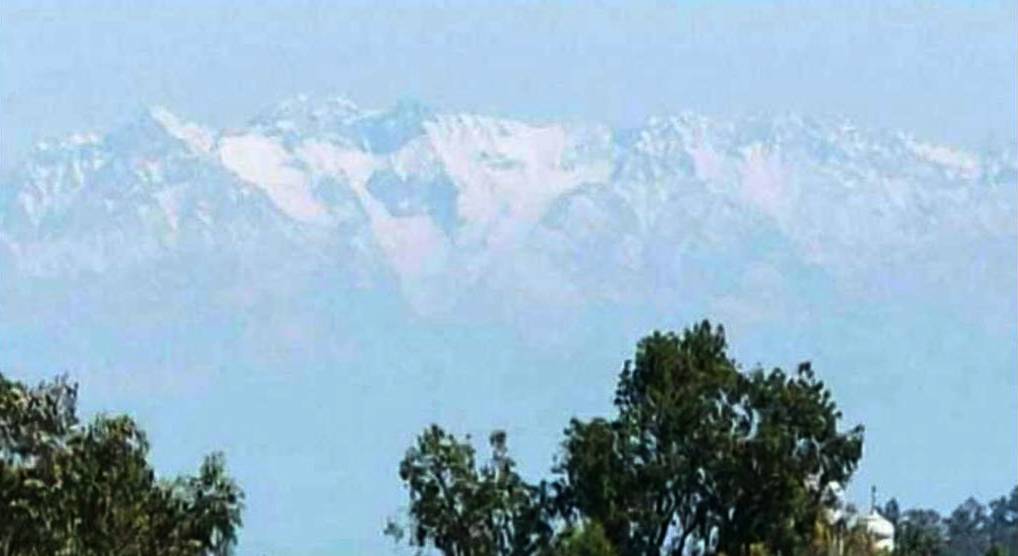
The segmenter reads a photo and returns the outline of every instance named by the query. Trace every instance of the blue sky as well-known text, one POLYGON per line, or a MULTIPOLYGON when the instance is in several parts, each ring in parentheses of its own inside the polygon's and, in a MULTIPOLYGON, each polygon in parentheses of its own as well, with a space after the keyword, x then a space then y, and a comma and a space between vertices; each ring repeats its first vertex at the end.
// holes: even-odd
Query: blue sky
MULTIPOLYGON (((729 2, 313 2, 304 0, 214 1, 5 1, 0 4, 0 170, 8 170, 40 138, 115 127, 149 105, 164 105, 182 116, 220 128, 239 125, 259 110, 298 93, 346 95, 363 106, 386 106, 408 96, 439 108, 536 119, 596 120, 622 126, 635 124, 652 115, 691 110, 724 116, 761 111, 846 116, 867 127, 905 129, 936 141, 974 147, 1013 146, 1016 141, 1016 5, 1012 2, 915 1, 729 2)), ((559 426, 573 413, 605 412, 615 374, 638 336, 653 327, 681 327, 689 322, 659 308, 620 325, 612 312, 574 316, 589 336, 555 358, 525 342, 517 332, 470 325, 402 333, 382 314, 375 325, 352 334, 364 349, 345 363, 347 375, 310 363, 284 373, 251 355, 238 365, 229 352, 212 361, 189 361, 186 350, 162 346, 168 362, 209 366, 208 388, 173 388, 174 368, 141 387, 113 360, 81 393, 86 408, 132 412, 152 434, 155 459, 163 471, 189 470, 207 450, 222 448, 252 496, 244 554, 316 554, 377 552, 380 520, 398 486, 394 464, 425 415, 481 438, 491 427, 505 427, 527 447, 521 458, 533 473, 547 470, 559 426), (391 342, 414 355, 407 359, 373 334, 396 328, 391 342), (464 397, 463 376, 477 381, 460 407, 448 401, 464 397), (295 411, 281 419, 265 407, 295 411), (574 382, 598 385, 578 394, 574 382), (485 373, 474 372, 471 361, 483 361, 485 373), (267 437, 286 442, 266 450, 267 437), (317 470, 293 477, 293 469, 317 470)), ((813 359, 845 404, 849 420, 869 424, 866 460, 858 478, 863 500, 874 482, 914 503, 949 509, 964 495, 995 496, 1014 485, 1014 440, 990 435, 1014 428, 1014 364, 1014 289, 1004 310, 947 298, 961 308, 928 318, 921 303, 843 309, 854 329, 819 318, 794 330, 733 330, 735 355, 745 362, 794 366, 801 358, 813 359), (940 430, 960 444, 945 447, 935 440, 940 430)), ((22 346, 23 359, 53 363, 30 370, 41 377, 82 353, 93 355, 105 345, 71 346, 63 357, 37 344, 22 346)), ((170 322, 167 329, 186 337, 186 325, 170 322)), ((1006 292, 998 279, 987 290, 1006 292)), ((110 346, 124 339, 111 333, 110 346)))
POLYGON ((9 168, 38 137, 109 127, 145 105, 163 104, 184 115, 217 126, 238 124, 260 108, 300 92, 345 94, 362 105, 387 105, 402 97, 415 97, 435 106, 535 118, 593 119, 626 125, 656 114, 689 109, 725 115, 749 111, 785 111, 845 115, 867 125, 909 129, 932 139, 978 146, 1015 141, 1015 6, 1012 2, 918 1, 809 2, 330 2, 301 0, 221 1, 5 1, 0 8, 0 129, 0 167, 9 168))

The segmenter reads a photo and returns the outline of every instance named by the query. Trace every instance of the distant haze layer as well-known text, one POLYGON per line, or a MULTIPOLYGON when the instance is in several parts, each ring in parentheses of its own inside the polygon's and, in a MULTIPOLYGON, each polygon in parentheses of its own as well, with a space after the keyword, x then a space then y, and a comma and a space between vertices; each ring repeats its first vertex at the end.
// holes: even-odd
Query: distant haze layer
POLYGON ((482 439, 489 428, 504 427, 526 471, 541 472, 568 417, 607 411, 615 375, 639 336, 655 328, 678 328, 704 317, 726 324, 737 357, 746 365, 791 366, 807 358, 831 385, 848 421, 867 425, 866 451, 856 488, 872 483, 909 504, 945 508, 972 493, 985 498, 1010 489, 1015 474, 1016 250, 1018 162, 1013 150, 970 150, 846 121, 793 115, 719 118, 686 112, 623 128, 604 124, 537 122, 439 110, 409 100, 385 110, 365 109, 344 98, 297 96, 265 111, 243 125, 220 130, 155 107, 109 131, 40 142, 0 185, 0 366, 24 379, 65 372, 86 384, 86 406, 134 412, 153 433, 157 464, 170 473, 210 448, 223 448, 250 496, 242 549, 251 552, 322 554, 340 548, 380 551, 382 523, 401 503, 395 465, 412 436, 432 420, 482 439))

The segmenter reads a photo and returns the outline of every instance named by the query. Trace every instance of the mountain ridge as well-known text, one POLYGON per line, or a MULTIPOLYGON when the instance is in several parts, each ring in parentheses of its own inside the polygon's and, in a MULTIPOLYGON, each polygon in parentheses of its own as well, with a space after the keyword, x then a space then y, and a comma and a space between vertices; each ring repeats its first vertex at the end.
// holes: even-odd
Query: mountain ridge
POLYGON ((272 477, 287 468, 286 481, 252 480, 249 538, 257 542, 312 501, 321 509, 306 525, 326 539, 376 529, 404 494, 390 473, 412 432, 431 422, 472 423, 481 432, 510 425, 519 460, 542 470, 568 418, 603 414, 622 357, 647 330, 679 328, 705 316, 724 325, 740 362, 790 367, 809 358, 842 400, 846 422, 865 422, 867 455, 856 484, 895 484, 902 499, 929 496, 930 470, 914 465, 917 452, 972 473, 950 497, 1013 480, 988 453, 1002 448, 971 432, 973 426, 1013 427, 1016 306, 1018 191, 1015 152, 975 153, 834 121, 791 116, 720 119, 685 113, 625 129, 594 123, 534 123, 433 110, 409 102, 394 110, 372 111, 306 97, 261 112, 243 126, 216 130, 156 108, 109 131, 44 142, 0 187, 0 367, 30 381, 65 371, 97 397, 95 408, 124 407, 152 425, 160 466, 170 469, 215 445, 225 448, 240 477, 272 477), (352 515, 336 491, 365 501, 352 515), (337 533, 337 515, 349 526, 337 533))
MULTIPOLYGON (((532 123, 472 114, 438 112, 411 100, 387 110, 363 110, 342 97, 315 99, 301 94, 262 112, 243 127, 217 130, 184 120, 161 106, 106 134, 77 134, 60 141, 42 142, 0 189, 0 264, 27 276, 103 271, 109 268, 155 263, 172 253, 273 248, 304 252, 349 267, 377 267, 363 275, 392 273, 415 304, 453 295, 434 283, 479 284, 519 262, 541 260, 548 281, 571 290, 589 276, 602 256, 621 274, 643 274, 623 281, 661 279, 660 266, 713 243, 753 253, 756 242, 779 243, 801 263, 848 275, 870 272, 895 253, 933 249, 938 241, 1012 237, 1018 164, 1014 153, 985 154, 924 142, 906 133, 869 131, 851 124, 793 115, 722 120, 685 112, 624 131, 601 124, 532 123)), ((630 287, 618 284, 600 293, 612 297, 630 287)), ((610 270, 601 266, 597 279, 611 284, 610 270)))

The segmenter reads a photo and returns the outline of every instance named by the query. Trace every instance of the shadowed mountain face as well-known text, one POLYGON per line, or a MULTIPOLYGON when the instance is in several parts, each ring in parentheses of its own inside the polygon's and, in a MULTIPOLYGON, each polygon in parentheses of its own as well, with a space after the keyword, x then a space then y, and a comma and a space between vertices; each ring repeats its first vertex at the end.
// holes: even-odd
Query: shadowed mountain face
MULTIPOLYGON (((652 120, 639 129, 616 130, 602 125, 531 123, 467 114, 440 113, 410 102, 388 111, 363 110, 344 100, 297 97, 263 113, 241 129, 212 130, 157 108, 108 133, 43 142, 0 186, 0 365, 33 377, 66 370, 101 393, 97 402, 133 407, 175 451, 156 455, 169 467, 210 445, 226 447, 252 487, 249 548, 260 551, 279 529, 349 547, 375 546, 379 524, 398 499, 392 470, 404 441, 430 420, 461 422, 479 435, 490 425, 516 430, 523 453, 544 459, 569 414, 604 409, 614 374, 639 333, 708 316, 725 323, 744 362, 787 365, 813 358, 853 420, 870 426, 862 481, 879 480, 932 505, 1011 487, 1015 433, 993 447, 964 432, 989 423, 1014 430, 1016 236, 1018 165, 1014 153, 975 153, 927 143, 911 136, 795 117, 713 120, 689 114, 652 120), (930 495, 922 467, 905 469, 918 452, 972 471, 972 480, 930 495), (368 505, 355 512, 317 487, 348 491, 368 505), (264 476, 287 467, 299 470, 291 483, 265 485, 264 476), (329 517, 287 518, 305 503, 329 517), (373 447, 344 450, 352 442, 373 447)), ((526 464, 538 471, 549 463, 539 458, 526 464)))

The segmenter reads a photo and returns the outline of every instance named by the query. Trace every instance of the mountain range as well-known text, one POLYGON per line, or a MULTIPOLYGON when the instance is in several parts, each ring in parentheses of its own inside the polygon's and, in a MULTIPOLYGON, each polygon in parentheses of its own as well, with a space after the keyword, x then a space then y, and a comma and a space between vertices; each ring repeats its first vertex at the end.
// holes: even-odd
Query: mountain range
POLYGON ((538 122, 434 110, 411 100, 385 110, 362 109, 344 98, 298 96, 265 110, 241 126, 218 130, 154 107, 104 131, 42 141, 0 181, 0 368, 39 377, 65 371, 90 385, 96 407, 128 405, 173 452, 155 454, 165 469, 224 444, 242 479, 249 477, 251 548, 269 551, 273 534, 288 527, 292 538, 339 538, 377 549, 376 529, 400 498, 392 468, 409 437, 430 420, 507 427, 520 439, 521 455, 550 453, 558 430, 571 414, 604 410, 613 376, 637 336, 655 327, 679 327, 703 317, 721 320, 733 333, 736 354, 747 363, 789 364, 815 358, 850 419, 869 426, 862 480, 882 481, 918 503, 934 479, 905 464, 917 455, 948 460, 973 476, 932 494, 947 505, 973 493, 990 497, 1011 487, 1013 466, 1001 472, 993 457, 1013 454, 1015 433, 999 446, 966 431, 1007 418, 1013 431, 1018 219, 1018 155, 1013 148, 980 153, 849 121, 792 115, 719 118, 684 112, 625 129, 595 122, 538 122), (341 511, 328 486, 366 502, 337 529, 330 512, 341 511), (262 481, 285 467, 289 483, 262 481), (352 441, 367 449, 339 452, 352 441))
POLYGON ((652 119, 640 128, 621 130, 598 124, 529 123, 477 115, 435 112, 418 103, 404 102, 387 111, 361 109, 346 99, 299 96, 273 107, 238 129, 213 130, 157 107, 107 134, 81 134, 42 143, 0 188, 0 264, 19 277, 50 277, 125 272, 187 257, 261 259, 271 267, 279 256, 340 271, 355 285, 391 283, 419 310, 449 309, 467 292, 526 293, 546 302, 578 302, 631 296, 635 290, 680 289, 706 272, 692 261, 721 257, 762 276, 789 264, 851 281, 881 271, 887 264, 966 243, 1014 238, 1016 153, 979 154, 922 141, 907 134, 860 129, 845 121, 823 121, 793 116, 722 121, 690 114, 652 119))

